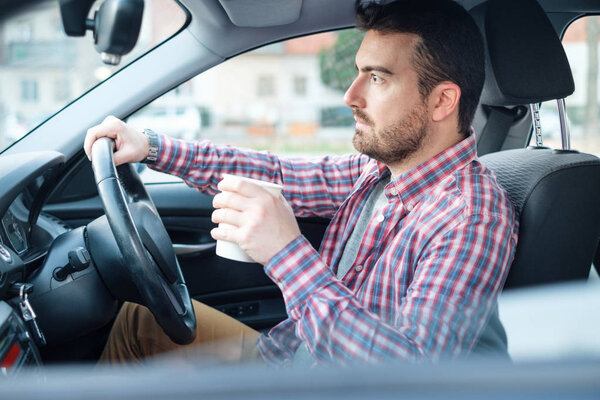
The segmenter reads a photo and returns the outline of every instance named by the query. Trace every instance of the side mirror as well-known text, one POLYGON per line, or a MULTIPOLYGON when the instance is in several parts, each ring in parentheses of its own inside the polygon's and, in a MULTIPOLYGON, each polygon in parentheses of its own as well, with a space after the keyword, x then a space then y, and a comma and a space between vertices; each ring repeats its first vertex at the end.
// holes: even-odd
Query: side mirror
POLYGON ((100 54, 102 61, 107 64, 116 65, 120 62, 121 56, 130 52, 136 44, 140 31, 144 6, 144 0, 105 0, 91 19, 86 19, 94 0, 60 0, 61 14, 65 31, 70 36, 83 36, 86 29, 92 30, 96 49, 100 54))

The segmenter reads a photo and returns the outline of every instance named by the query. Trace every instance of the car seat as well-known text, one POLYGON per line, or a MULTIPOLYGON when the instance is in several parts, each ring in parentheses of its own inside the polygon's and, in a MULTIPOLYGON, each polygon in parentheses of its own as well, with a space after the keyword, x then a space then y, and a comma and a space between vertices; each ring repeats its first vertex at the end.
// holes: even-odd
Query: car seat
MULTIPOLYGON (((515 256, 504 288, 509 288, 588 278, 600 234, 600 160, 595 156, 571 150, 567 140, 560 151, 538 147, 494 152, 481 157, 480 161, 495 172, 499 183, 508 193, 519 214, 520 232, 515 256)), ((560 100, 574 92, 574 84, 568 61, 561 43, 550 21, 541 7, 535 0, 490 0, 471 11, 481 30, 487 45, 486 64, 486 81, 481 103, 496 107, 527 105, 554 99, 560 100)), ((490 126, 486 134, 501 136, 490 141, 500 142, 507 135, 503 126, 490 126)))

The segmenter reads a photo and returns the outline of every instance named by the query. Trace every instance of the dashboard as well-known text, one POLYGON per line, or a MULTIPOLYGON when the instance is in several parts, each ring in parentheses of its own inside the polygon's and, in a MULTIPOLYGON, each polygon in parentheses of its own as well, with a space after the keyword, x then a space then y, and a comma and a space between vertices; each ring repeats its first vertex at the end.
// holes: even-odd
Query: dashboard
POLYGON ((60 192, 61 184, 74 181, 65 171, 65 157, 61 154, 52 150, 0 156, 0 254, 0 375, 12 375, 24 365, 35 366, 42 359, 59 360, 66 345, 86 334, 97 331, 108 324, 116 313, 119 303, 106 286, 87 250, 88 246, 86 226, 70 227, 54 216, 42 211, 42 207, 53 200, 52 195, 60 192), (21 287, 28 287, 28 305, 36 313, 35 322, 46 339, 42 341, 28 318, 26 305, 18 293, 21 287), (75 265, 71 253, 87 255, 87 262, 75 265))
POLYGON ((40 266, 54 239, 63 232, 67 231, 66 227, 54 221, 48 216, 43 215, 40 211, 55 177, 64 164, 64 156, 55 152, 38 152, 17 156, 5 156, 0 159, 0 240, 0 375, 13 375, 22 367, 35 367, 41 364, 40 358, 34 339, 27 328, 21 314, 19 304, 21 300, 16 289, 26 282, 30 273, 40 266))
POLYGON ((41 208, 58 173, 64 165, 64 156, 56 152, 34 152, 16 156, 3 156, 0 160, 0 169, 3 173, 0 177, 0 254, 4 255, 0 261, 0 301, 6 298, 11 285, 15 282, 23 282, 31 271, 37 267, 47 252, 54 238, 65 230, 64 225, 51 223, 48 217, 41 214, 41 208))
POLYGON ((49 186, 48 180, 64 165, 64 156, 55 152, 33 152, 17 156, 5 156, 0 159, 0 212, 0 270, 0 300, 5 300, 9 295, 9 288, 16 282, 23 282, 28 271, 28 266, 40 259, 44 252, 42 248, 48 248, 52 238, 34 228, 44 198, 43 188, 49 186), (33 243, 41 249, 34 249, 33 243))

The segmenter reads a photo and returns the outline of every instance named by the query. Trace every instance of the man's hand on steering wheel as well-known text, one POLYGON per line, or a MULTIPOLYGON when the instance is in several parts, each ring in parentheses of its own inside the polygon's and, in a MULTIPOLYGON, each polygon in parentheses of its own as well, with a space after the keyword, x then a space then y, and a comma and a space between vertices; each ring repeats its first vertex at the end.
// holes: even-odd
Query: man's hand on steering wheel
POLYGON ((91 162, 92 147, 93 143, 99 138, 104 137, 109 137, 115 141, 116 149, 113 155, 113 158, 116 166, 127 163, 141 162, 148 156, 149 148, 149 144, 147 136, 128 125, 124 122, 113 116, 107 116, 101 124, 88 129, 84 143, 84 151, 91 162))

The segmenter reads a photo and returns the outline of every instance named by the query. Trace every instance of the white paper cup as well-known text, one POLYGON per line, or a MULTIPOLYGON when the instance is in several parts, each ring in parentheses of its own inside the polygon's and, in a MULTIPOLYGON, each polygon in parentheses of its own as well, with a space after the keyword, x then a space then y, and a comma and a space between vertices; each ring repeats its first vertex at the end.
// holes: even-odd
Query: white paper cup
MULTIPOLYGON (((222 240, 217 240, 216 249, 216 254, 221 257, 237 261, 254 263, 255 261, 251 258, 235 243, 222 240)), ((240 176, 227 174, 223 174, 223 178, 227 177, 246 181, 260 186, 276 197, 280 195, 283 187, 281 185, 240 176)), ((218 227, 235 228, 228 224, 220 223, 218 227)))

